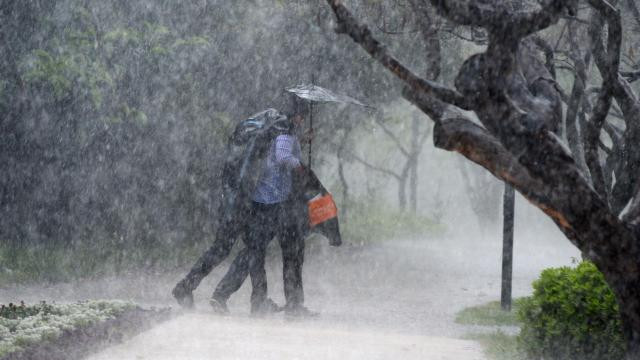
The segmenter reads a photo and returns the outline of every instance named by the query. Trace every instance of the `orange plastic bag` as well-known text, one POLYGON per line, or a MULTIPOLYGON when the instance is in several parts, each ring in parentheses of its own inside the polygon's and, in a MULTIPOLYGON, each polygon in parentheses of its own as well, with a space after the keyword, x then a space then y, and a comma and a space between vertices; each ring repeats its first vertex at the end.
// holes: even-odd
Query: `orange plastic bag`
POLYGON ((308 202, 309 218, 310 226, 312 227, 316 225, 324 222, 330 219, 337 217, 337 208, 331 194, 329 192, 324 195, 313 199, 308 202))

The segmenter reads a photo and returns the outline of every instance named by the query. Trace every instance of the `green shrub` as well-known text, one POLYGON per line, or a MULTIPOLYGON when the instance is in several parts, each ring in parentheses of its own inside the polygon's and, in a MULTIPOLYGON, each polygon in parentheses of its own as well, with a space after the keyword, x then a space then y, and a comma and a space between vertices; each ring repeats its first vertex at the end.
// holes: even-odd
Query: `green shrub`
POLYGON ((583 262, 575 268, 563 267, 544 270, 539 279, 533 283, 534 292, 532 297, 528 298, 522 302, 518 315, 523 324, 519 338, 520 345, 532 359, 578 360, 607 360, 622 359, 624 355, 624 345, 617 303, 613 293, 606 283, 603 276, 591 262, 583 262))

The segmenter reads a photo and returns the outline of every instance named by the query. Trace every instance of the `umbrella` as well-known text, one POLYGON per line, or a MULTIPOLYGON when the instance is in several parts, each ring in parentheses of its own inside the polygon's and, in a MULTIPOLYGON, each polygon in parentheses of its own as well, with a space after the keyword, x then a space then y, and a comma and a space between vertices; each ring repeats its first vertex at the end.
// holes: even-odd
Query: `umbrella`
POLYGON ((337 94, 329 90, 313 84, 304 84, 284 89, 288 92, 292 93, 301 98, 314 102, 334 102, 339 103, 352 104, 369 108, 373 108, 349 96, 337 94))
MULTIPOLYGON (((313 102, 326 103, 332 102, 335 103, 351 104, 361 106, 367 108, 373 108, 373 107, 365 104, 349 96, 345 95, 337 94, 330 90, 313 84, 303 84, 286 88, 285 91, 295 94, 298 97, 310 101, 312 106, 313 102)), ((313 130, 313 113, 311 110, 310 121, 310 129, 313 130)), ((311 167, 311 141, 309 144, 309 167, 311 167)))

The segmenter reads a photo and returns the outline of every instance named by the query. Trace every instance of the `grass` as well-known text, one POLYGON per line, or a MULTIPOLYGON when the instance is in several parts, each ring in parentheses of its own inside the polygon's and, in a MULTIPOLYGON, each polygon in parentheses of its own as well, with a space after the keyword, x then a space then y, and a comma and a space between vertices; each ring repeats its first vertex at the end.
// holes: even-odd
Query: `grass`
POLYGON ((506 311, 502 310, 499 301, 494 301, 484 304, 463 309, 456 316, 456 323, 472 325, 499 326, 518 326, 520 323, 516 315, 523 298, 518 298, 513 301, 511 311, 506 311))
MULTIPOLYGON (((516 314, 522 303, 524 298, 513 299, 511 312, 502 310, 499 301, 494 301, 479 305, 466 308, 457 313, 455 323, 470 325, 478 325, 499 327, 500 326, 517 326, 521 325, 516 314)), ((499 329, 497 329, 491 332, 477 333, 470 333, 464 336, 465 339, 478 341, 483 347, 487 358, 493 360, 525 360, 528 359, 518 345, 518 336, 508 334, 499 329)))
POLYGON ((527 360, 526 355, 519 349, 518 344, 517 335, 510 335, 498 330, 491 333, 474 333, 464 336, 465 339, 478 341, 483 346, 485 354, 489 359, 496 360, 527 360))

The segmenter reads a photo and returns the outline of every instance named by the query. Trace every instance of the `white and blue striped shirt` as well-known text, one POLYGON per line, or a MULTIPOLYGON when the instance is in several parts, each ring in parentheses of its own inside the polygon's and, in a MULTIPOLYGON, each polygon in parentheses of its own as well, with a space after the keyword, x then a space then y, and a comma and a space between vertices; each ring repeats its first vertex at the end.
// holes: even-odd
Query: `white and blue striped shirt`
POLYGON ((262 168, 262 172, 253 195, 253 201, 266 204, 273 204, 282 202, 286 200, 291 192, 292 188, 292 170, 300 165, 300 161, 301 151, 300 144, 295 135, 279 135, 272 143, 262 168))

